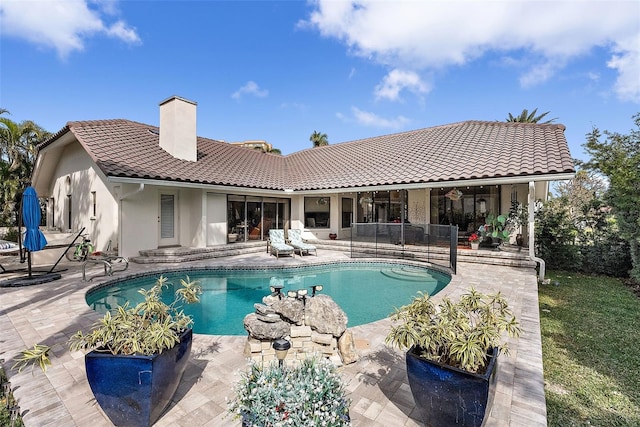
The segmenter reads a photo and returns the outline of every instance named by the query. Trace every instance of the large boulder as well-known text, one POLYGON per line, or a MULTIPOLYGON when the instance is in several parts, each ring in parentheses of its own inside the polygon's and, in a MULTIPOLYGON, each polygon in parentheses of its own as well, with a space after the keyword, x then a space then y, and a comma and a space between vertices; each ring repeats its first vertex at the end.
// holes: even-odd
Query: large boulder
POLYGON ((318 333, 325 334, 330 334, 337 338, 341 336, 347 328, 348 318, 346 314, 335 302, 330 296, 322 294, 306 299, 305 320, 305 324, 309 326, 318 333))
MULTIPOLYGON (((277 301, 271 305, 270 309, 271 308, 278 314, 292 323, 298 325, 302 325, 304 320, 305 312, 305 307, 302 300, 294 298, 284 298, 281 300, 277 301)), ((309 300, 307 298, 307 303, 309 300)))
POLYGON ((356 349, 355 342, 351 331, 347 330, 338 340, 338 348, 341 359, 343 364, 347 365, 356 362, 358 359, 358 355, 356 349))
POLYGON ((243 320, 245 330, 249 333, 249 336, 260 340, 273 340, 290 335, 290 325, 288 322, 281 320, 274 322, 266 322, 261 320, 256 313, 249 313, 243 320))

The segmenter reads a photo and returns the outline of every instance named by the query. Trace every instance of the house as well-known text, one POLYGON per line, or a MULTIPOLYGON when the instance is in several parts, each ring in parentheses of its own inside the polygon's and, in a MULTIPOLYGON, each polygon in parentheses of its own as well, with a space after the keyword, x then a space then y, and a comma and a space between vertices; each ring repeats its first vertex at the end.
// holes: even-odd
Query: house
POLYGON ((550 181, 573 178, 574 167, 566 142, 563 125, 468 121, 307 149, 285 156, 276 155, 196 136, 196 103, 179 97, 172 97, 160 103, 160 127, 121 119, 70 122, 47 141, 40 143, 32 183, 39 195, 47 199, 46 221, 49 227, 70 231, 85 228, 99 250, 111 243, 124 256, 136 256, 140 250, 171 246, 205 247, 238 241, 267 239, 269 228, 304 228, 305 237, 325 239, 332 233, 349 239, 353 223, 410 222, 414 224, 457 224, 463 233, 483 225, 488 213, 508 213, 513 200, 521 203, 546 198, 550 181))

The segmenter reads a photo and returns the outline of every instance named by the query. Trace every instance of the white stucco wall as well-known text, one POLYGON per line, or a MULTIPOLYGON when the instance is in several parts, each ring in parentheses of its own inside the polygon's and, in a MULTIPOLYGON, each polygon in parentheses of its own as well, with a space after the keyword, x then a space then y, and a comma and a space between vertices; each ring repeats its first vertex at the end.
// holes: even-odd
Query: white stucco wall
POLYGON ((57 228, 64 231, 79 232, 83 227, 97 250, 106 250, 110 240, 112 248, 117 246, 118 212, 116 199, 113 193, 113 188, 97 168, 92 160, 82 148, 79 143, 71 143, 63 151, 60 161, 54 171, 49 187, 49 198, 48 209, 54 209, 47 213, 47 226, 51 228, 57 228), (72 216, 70 229, 68 223, 69 213, 68 198, 71 194, 71 210, 72 216), (96 212, 93 216, 93 208, 92 191, 96 196, 96 212))
MULTIPOLYGON (((144 190, 136 193, 120 201, 122 220, 122 226, 120 236, 120 255, 128 257, 138 256, 140 250, 158 248, 158 221, 159 217, 158 200, 158 188, 153 186, 146 186, 144 190)), ((138 186, 134 184, 122 184, 120 192, 121 195, 126 195, 136 190, 138 186)))
POLYGON ((227 198, 226 194, 206 193, 206 246, 211 246, 225 244, 227 243, 227 198))

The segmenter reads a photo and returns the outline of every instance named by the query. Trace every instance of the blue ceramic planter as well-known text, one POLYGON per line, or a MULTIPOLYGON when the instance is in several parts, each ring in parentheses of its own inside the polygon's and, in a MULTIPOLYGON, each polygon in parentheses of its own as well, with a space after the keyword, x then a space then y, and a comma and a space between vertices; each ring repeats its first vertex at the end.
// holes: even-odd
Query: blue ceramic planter
POLYGON ((86 373, 90 387, 99 405, 115 426, 151 426, 158 419, 170 402, 178 386, 190 355, 192 342, 192 330, 189 329, 182 334, 180 343, 172 348, 158 355, 148 356, 137 356, 115 355, 93 351, 85 356, 86 373))
POLYGON ((459 369, 420 358, 416 354, 415 349, 411 348, 406 354, 406 364, 409 383, 416 406, 419 410, 426 426, 431 427, 461 426, 480 427, 493 401, 496 380, 495 375, 498 351, 496 347, 488 352, 490 357, 487 371, 484 375, 473 374, 459 369))

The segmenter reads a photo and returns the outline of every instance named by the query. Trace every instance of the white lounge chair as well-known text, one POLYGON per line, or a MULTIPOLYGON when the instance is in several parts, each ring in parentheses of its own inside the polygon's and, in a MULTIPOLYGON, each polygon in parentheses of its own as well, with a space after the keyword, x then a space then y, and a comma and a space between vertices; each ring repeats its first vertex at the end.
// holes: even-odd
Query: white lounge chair
POLYGON ((284 234, 284 230, 280 229, 269 229, 269 239, 267 242, 267 250, 270 254, 275 255, 278 259, 280 254, 285 255, 289 255, 295 256, 295 250, 293 246, 286 244, 284 234))
MULTIPOLYGON (((0 255, 15 255, 19 254, 19 245, 16 243, 3 240, 0 240, 0 255)), ((0 263, 0 272, 6 272, 7 270, 0 263)))
POLYGON ((288 230, 289 244, 294 247, 294 253, 297 249, 302 257, 303 253, 308 253, 313 251, 317 257, 317 249, 314 245, 304 242, 302 238, 301 230, 295 229, 288 230))

